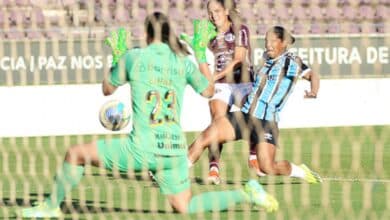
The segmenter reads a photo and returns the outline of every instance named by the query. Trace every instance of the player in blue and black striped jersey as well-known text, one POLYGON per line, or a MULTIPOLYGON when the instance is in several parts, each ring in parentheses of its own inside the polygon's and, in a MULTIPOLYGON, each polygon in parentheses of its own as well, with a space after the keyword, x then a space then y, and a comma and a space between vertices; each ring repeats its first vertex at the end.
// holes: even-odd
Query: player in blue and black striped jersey
MULTIPOLYGON (((295 40, 293 36, 281 26, 273 26, 266 34, 265 44, 266 50, 266 60, 260 70, 256 75, 252 90, 240 111, 236 112, 231 112, 225 117, 221 117, 214 121, 196 140, 191 146, 189 150, 189 163, 193 163, 197 161, 204 149, 212 144, 241 139, 248 140, 250 144, 255 144, 257 149, 257 156, 259 165, 262 172, 272 175, 285 175, 293 177, 301 178, 310 183, 318 183, 322 181, 320 176, 303 164, 299 166, 285 160, 281 161, 275 160, 279 129, 278 130, 279 114, 293 90, 295 84, 299 77, 310 79, 310 74, 304 75, 308 71, 303 71, 304 67, 299 59, 287 51, 288 46, 294 43, 295 40)), ((317 91, 310 91, 305 94, 306 97, 315 97, 317 91)))

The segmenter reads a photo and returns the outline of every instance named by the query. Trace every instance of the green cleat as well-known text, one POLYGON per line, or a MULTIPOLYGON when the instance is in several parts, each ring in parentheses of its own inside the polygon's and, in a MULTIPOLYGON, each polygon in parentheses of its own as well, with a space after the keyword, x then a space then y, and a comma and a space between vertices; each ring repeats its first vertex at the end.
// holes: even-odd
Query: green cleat
POLYGON ((38 205, 30 208, 26 208, 22 209, 20 213, 17 213, 17 215, 23 218, 59 218, 63 216, 63 215, 59 207, 55 208, 51 208, 44 202, 40 202, 42 203, 38 203, 38 205))
POLYGON ((308 168, 305 164, 301 164, 300 167, 305 171, 305 175, 304 180, 305 180, 309 183, 311 184, 320 183, 322 182, 322 177, 321 179, 320 175, 313 171, 308 168))
POLYGON ((263 188, 257 181, 252 179, 247 182, 245 186, 244 191, 248 198, 248 199, 253 205, 262 207, 263 208, 268 212, 273 212, 277 210, 279 205, 276 199, 271 195, 266 192, 263 188))

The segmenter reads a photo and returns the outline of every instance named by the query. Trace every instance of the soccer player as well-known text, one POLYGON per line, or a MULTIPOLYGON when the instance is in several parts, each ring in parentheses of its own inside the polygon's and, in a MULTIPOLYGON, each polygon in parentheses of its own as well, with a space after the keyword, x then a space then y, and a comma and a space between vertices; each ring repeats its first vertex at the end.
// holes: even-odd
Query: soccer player
POLYGON ((197 161, 205 148, 214 142, 222 143, 228 141, 243 139, 256 146, 257 152, 257 158, 261 171, 267 174, 276 175, 286 175, 303 179, 310 183, 317 183, 322 182, 321 177, 303 164, 299 166, 285 160, 281 161, 275 160, 279 129, 278 130, 279 113, 282 109, 292 91, 301 71, 299 60, 286 50, 289 45, 293 44, 295 40, 293 36, 284 28, 280 26, 275 26, 267 31, 265 41, 266 55, 266 61, 260 70, 256 75, 252 90, 245 103, 239 112, 230 112, 227 116, 221 117, 213 121, 211 125, 197 138, 189 150, 189 163, 193 163, 197 161))
POLYGON ((180 115, 185 87, 188 83, 197 92, 206 97, 213 96, 214 86, 212 80, 201 74, 187 56, 187 51, 174 34, 166 16, 161 13, 156 12, 146 17, 145 24, 148 46, 144 48, 127 50, 126 43, 126 35, 124 29, 112 34, 107 40, 113 51, 113 65, 110 75, 102 82, 104 95, 111 95, 120 86, 130 82, 134 120, 131 133, 125 138, 101 139, 89 143, 74 146, 68 149, 63 165, 56 176, 54 186, 50 196, 37 206, 21 210, 21 217, 58 217, 62 215, 59 207, 67 192, 78 185, 84 173, 84 166, 88 164, 105 168, 109 170, 116 168, 123 172, 148 170, 152 171, 162 193, 166 195, 167 199, 174 210, 180 213, 194 213, 212 210, 224 210, 232 205, 246 202, 260 206, 269 211, 274 211, 278 208, 278 204, 274 197, 265 192, 261 185, 256 180, 250 180, 243 189, 203 193, 196 196, 191 195, 189 173, 187 162, 187 145, 185 137, 180 126, 180 115))
MULTIPOLYGON (((224 115, 229 111, 238 111, 244 97, 248 95, 251 89, 251 81, 253 81, 253 68, 251 62, 251 56, 250 35, 248 27, 242 23, 235 6, 235 2, 231 0, 210 0, 207 4, 209 19, 216 28, 217 33, 215 37, 208 43, 208 47, 214 55, 214 59, 215 66, 212 74, 209 69, 204 68, 215 79, 215 91, 214 96, 210 99, 209 104, 211 119, 213 121, 224 115)), ((209 145, 209 170, 207 182, 218 185, 221 181, 219 175, 219 162, 223 146, 220 142, 218 145, 209 145)), ((251 146, 248 162, 249 167, 258 170, 256 155, 256 150, 251 146)))
MULTIPOLYGON (((235 6, 235 2, 227 0, 211 0, 207 3, 207 7, 210 21, 214 24, 218 32, 217 36, 210 41, 208 45, 210 50, 214 53, 215 61, 214 77, 215 83, 215 94, 210 100, 209 105, 212 121, 224 115, 229 111, 237 111, 242 106, 242 102, 249 93, 252 87, 253 76, 254 74, 250 55, 251 51, 249 30, 247 26, 241 23, 241 20, 235 6)), ((220 167, 219 162, 222 150, 223 143, 212 144, 208 146, 209 166, 209 170, 207 182, 218 185, 221 181, 220 176, 220 167)), ((305 91, 305 98, 315 98, 318 91, 319 81, 319 77, 306 65, 300 61, 303 78, 307 79, 311 81, 311 91, 305 91)), ((257 160, 255 144, 250 143, 250 152, 248 160, 248 166, 259 176, 266 176, 260 169, 257 160)), ((211 72, 207 67, 206 71, 211 72)))

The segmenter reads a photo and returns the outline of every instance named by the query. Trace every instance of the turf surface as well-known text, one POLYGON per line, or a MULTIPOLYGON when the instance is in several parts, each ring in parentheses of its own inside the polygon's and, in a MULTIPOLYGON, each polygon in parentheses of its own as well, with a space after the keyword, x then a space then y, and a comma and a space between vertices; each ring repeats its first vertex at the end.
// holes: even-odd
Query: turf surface
MULTIPOLYGON (((173 213, 157 186, 150 181, 146 172, 123 174, 115 171, 111 172, 93 168, 87 168, 85 177, 77 188, 73 191, 62 208, 66 218, 91 219, 244 219, 390 219, 390 126, 372 126, 368 127, 346 127, 299 129, 282 129, 280 133, 280 146, 277 153, 278 159, 287 159, 297 164, 304 163, 320 174, 324 179, 323 184, 309 185, 300 180, 286 177, 263 177, 258 179, 266 189, 278 199, 280 206, 279 212, 268 214, 261 210, 254 209, 247 205, 236 206, 225 212, 218 212, 195 215, 182 215, 173 213)), ((0 219, 16 218, 14 212, 23 207, 29 206, 46 195, 50 191, 53 175, 56 169, 61 163, 68 146, 98 138, 98 136, 57 136, 59 137, 0 138, 0 219)), ((206 152, 191 171, 192 186, 194 194, 207 191, 239 188, 253 175, 247 168, 248 148, 246 142, 233 142, 225 145, 221 162, 221 169, 222 184, 218 186, 206 185, 204 181, 208 166, 206 152)), ((196 137, 197 133, 188 133, 189 143, 196 137)))

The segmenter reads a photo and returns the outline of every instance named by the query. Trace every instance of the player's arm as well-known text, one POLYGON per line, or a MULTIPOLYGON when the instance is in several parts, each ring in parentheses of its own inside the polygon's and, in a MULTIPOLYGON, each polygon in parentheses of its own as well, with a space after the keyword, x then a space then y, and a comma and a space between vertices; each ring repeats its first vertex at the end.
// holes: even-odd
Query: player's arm
POLYGON ((214 83, 208 67, 207 63, 200 63, 198 67, 200 68, 198 69, 197 67, 188 57, 185 62, 186 79, 188 84, 192 87, 195 91, 196 92, 204 97, 208 98, 214 95, 214 83))
POLYGON ((116 91, 117 87, 111 84, 109 80, 106 78, 104 78, 102 84, 102 91, 104 96, 107 96, 112 94, 116 91))
POLYGON ((108 37, 104 41, 106 45, 110 47, 112 54, 112 68, 110 69, 110 73, 106 75, 102 83, 102 91, 105 96, 113 94, 119 85, 124 84, 126 79, 125 75, 126 75, 123 63, 119 66, 119 62, 122 61, 126 63, 124 57, 128 49, 127 45, 128 37, 131 35, 123 28, 119 28, 118 30, 112 31, 108 37))
POLYGON ((247 52, 247 48, 243 47, 239 46, 241 47, 235 47, 234 55, 233 59, 225 68, 225 69, 220 72, 215 73, 214 78, 215 81, 227 76, 232 73, 234 69, 240 66, 245 61, 247 52))
POLYGON ((305 90, 305 94, 304 97, 307 98, 316 98, 319 90, 320 83, 320 79, 319 74, 311 70, 309 70, 306 74, 301 77, 309 81, 310 81, 310 91, 305 90))
POLYGON ((320 78, 319 74, 315 72, 304 63, 300 57, 297 56, 296 55, 295 60, 300 66, 302 72, 301 73, 301 78, 303 78, 309 81, 310 81, 310 91, 306 90, 305 89, 305 93, 304 98, 316 98, 319 90, 320 82, 320 78))
POLYGON ((206 77, 209 83, 207 88, 202 92, 201 93, 202 96, 208 98, 212 97, 214 94, 214 81, 212 75, 212 74, 207 63, 200 63, 199 65, 199 69, 202 74, 206 77))

